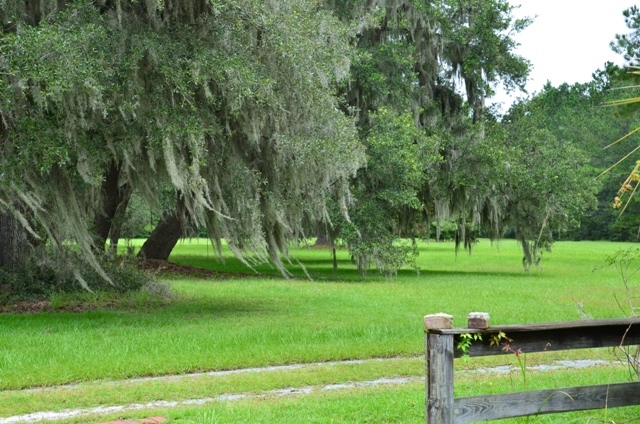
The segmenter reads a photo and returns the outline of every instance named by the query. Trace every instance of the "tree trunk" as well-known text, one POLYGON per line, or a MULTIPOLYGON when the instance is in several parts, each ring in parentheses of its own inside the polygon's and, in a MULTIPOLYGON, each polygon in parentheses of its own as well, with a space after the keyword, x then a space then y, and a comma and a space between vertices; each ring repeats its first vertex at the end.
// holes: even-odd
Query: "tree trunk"
POLYGON ((331 244, 329 236, 325 228, 323 228, 317 231, 317 238, 314 244, 315 247, 327 247, 331 246, 331 244))
POLYGON ((119 164, 114 161, 112 161, 106 172, 104 181, 101 188, 101 198, 102 202, 99 209, 95 211, 93 221, 94 243, 94 250, 98 253, 103 253, 105 248, 106 241, 112 232, 111 240, 113 244, 114 240, 116 248, 119 237, 119 232, 122 222, 118 222, 118 219, 122 220, 126 211, 127 206, 131 196, 131 187, 127 184, 120 186, 120 176, 121 168, 119 164))
POLYGON ((336 245, 332 246, 332 255, 333 273, 333 277, 335 281, 337 278, 337 269, 338 265, 337 260, 337 255, 335 246, 336 245))
POLYGON ((336 247, 334 238, 330 235, 327 226, 321 226, 317 232, 317 237, 315 242, 313 246, 320 248, 332 248, 332 255, 333 275, 334 279, 337 279, 337 266, 338 268, 336 247))
POLYGON ((126 210, 132 195, 132 189, 129 184, 125 184, 120 190, 120 202, 117 208, 111 223, 110 236, 110 252, 114 257, 117 253, 117 249, 121 231, 121 229, 125 219, 126 210))
POLYGON ((19 268, 24 262, 28 246, 28 241, 26 236, 26 232, 18 220, 15 219, 12 215, 0 213, 0 268, 4 268, 8 270, 14 270, 19 268))
POLYGON ((169 255, 183 234, 183 227, 181 219, 177 216, 179 212, 175 211, 170 213, 166 213, 157 225, 149 237, 143 245, 138 255, 139 258, 148 259, 168 260, 169 255))
POLYGON ((533 255, 529 244, 525 238, 524 236, 517 236, 520 240, 524 255, 522 261, 524 269, 528 272, 530 269, 531 265, 533 261, 533 255))

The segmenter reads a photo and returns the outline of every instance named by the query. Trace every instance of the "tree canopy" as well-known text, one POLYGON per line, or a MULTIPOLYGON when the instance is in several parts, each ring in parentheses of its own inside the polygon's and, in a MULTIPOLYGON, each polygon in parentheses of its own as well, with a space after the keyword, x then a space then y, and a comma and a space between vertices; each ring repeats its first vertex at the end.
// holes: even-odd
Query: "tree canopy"
MULTIPOLYGON (((381 0, 377 1, 328 2, 337 15, 346 21, 359 21, 350 83, 343 89, 347 103, 356 113, 360 137, 367 150, 369 165, 353 182, 355 205, 351 213, 357 237, 346 236, 359 268, 372 260, 380 266, 382 256, 372 252, 383 252, 394 268, 403 262, 389 253, 394 250, 392 241, 400 236, 414 237, 418 228, 427 228, 427 237, 431 222, 454 221, 457 226, 456 238, 460 245, 470 246, 478 227, 482 223, 491 228, 496 238, 502 230, 503 206, 491 186, 492 158, 485 154, 489 147, 484 135, 485 99, 492 95, 495 85, 501 83, 509 89, 523 87, 529 68, 528 62, 514 53, 515 44, 512 35, 526 27, 531 20, 513 20, 511 6, 505 1, 468 1, 464 0, 418 1, 381 0), (379 133, 382 117, 389 120, 412 116, 414 129, 430 140, 428 149, 419 140, 407 141, 407 125, 384 126, 385 139, 394 139, 397 147, 386 147, 381 155, 379 133), (421 149, 421 153, 412 153, 413 160, 404 160, 405 174, 395 171, 394 178, 382 178, 415 148, 421 149), (402 178, 417 168, 421 177, 412 179, 410 184, 402 178), (386 249, 380 249, 381 240, 387 240, 386 249)), ((408 258, 414 253, 396 242, 394 249, 404 251, 408 258)))
POLYGON ((508 227, 513 228, 525 251, 525 267, 539 260, 538 250, 552 242, 550 230, 565 224, 593 200, 584 184, 585 160, 569 139, 571 131, 544 128, 555 123, 551 110, 562 103, 551 89, 529 101, 516 105, 501 123, 486 111, 485 102, 499 83, 512 90, 525 84, 530 63, 515 53, 512 35, 529 25, 530 19, 514 20, 512 7, 506 0, 145 0, 69 0, 24 2, 0 0, 0 146, 0 233, 12 234, 11 250, 20 258, 27 246, 66 253, 75 251, 98 272, 108 238, 115 247, 132 197, 161 217, 139 255, 166 258, 179 238, 202 228, 220 250, 222 238, 243 260, 271 260, 285 273, 281 258, 291 243, 320 228, 347 246, 363 274, 371 264, 390 275, 416 255, 415 245, 397 240, 430 234, 431 223, 454 222, 457 245, 470 248, 477 234, 500 237, 508 227))
POLYGON ((323 216, 325 193, 336 188, 362 164, 363 158, 352 120, 340 111, 333 87, 349 73, 348 30, 314 1, 145 1, 106 1, 2 2, 0 11, 3 24, 1 57, 2 175, 0 198, 5 211, 14 215, 36 236, 54 241, 61 247, 65 240, 72 240, 90 257, 91 246, 104 245, 104 238, 92 232, 92 216, 106 215, 103 186, 110 177, 118 190, 128 187, 140 191, 152 206, 165 186, 175 191, 181 220, 205 225, 215 240, 225 237, 237 253, 244 249, 266 253, 279 264, 277 252, 285 252, 288 241, 299 236, 306 216, 323 216))

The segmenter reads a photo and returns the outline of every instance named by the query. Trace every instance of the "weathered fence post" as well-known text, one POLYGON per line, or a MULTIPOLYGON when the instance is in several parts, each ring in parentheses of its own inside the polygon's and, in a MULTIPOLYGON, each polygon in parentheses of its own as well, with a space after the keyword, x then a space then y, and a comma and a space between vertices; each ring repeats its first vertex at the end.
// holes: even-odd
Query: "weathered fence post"
POLYGON ((613 319, 491 326, 489 313, 475 312, 469 314, 466 328, 453 328, 452 316, 445 314, 428 315, 424 317, 426 362, 426 424, 458 424, 554 413, 640 405, 640 381, 528 391, 454 398, 454 379, 453 366, 454 358, 464 355, 477 356, 504 355, 506 351, 495 342, 506 338, 511 351, 539 352, 636 345, 640 345, 640 317, 613 319), (464 349, 453 349, 461 340, 465 342, 464 349))
POLYGON ((426 424, 454 424, 454 389, 453 385, 454 379, 454 366, 453 335, 447 335, 430 333, 429 330, 452 328, 453 316, 445 314, 435 314, 425 316, 424 320, 426 332, 425 336, 426 368, 426 424))

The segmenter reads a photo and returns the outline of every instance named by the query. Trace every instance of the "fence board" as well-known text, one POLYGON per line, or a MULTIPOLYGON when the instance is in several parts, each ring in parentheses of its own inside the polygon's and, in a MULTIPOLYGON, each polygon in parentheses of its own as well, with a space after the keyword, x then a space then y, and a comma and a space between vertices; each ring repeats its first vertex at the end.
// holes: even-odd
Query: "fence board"
POLYGON ((454 423, 458 424, 524 416, 561 412, 619 407, 624 406, 640 405, 640 381, 627 383, 607 384, 591 386, 564 388, 545 390, 456 398, 454 402, 454 423))
POLYGON ((492 326, 487 329, 459 328, 429 329, 430 332, 441 334, 479 333, 500 331, 509 332, 537 332, 543 330, 574 329, 579 328, 587 328, 591 329, 599 327, 610 326, 627 326, 631 324, 640 324, 640 317, 633 317, 629 318, 597 319, 568 321, 525 324, 505 325, 492 326))
MULTIPOLYGON (((462 333, 477 333, 483 335, 483 340, 474 342, 469 348, 468 356, 487 356, 504 354, 503 345, 491 346, 491 336, 500 332, 505 333, 512 341, 508 343, 513 350, 520 350, 530 353, 535 352, 565 350, 587 348, 612 347, 622 345, 640 345, 640 318, 625 318, 619 319, 572 321, 559 323, 548 323, 525 325, 515 325, 497 326, 484 330, 457 328, 446 330, 429 330, 439 334, 454 334, 454 342, 456 346, 462 333)), ((461 357, 463 353, 456 349, 454 357, 461 357)))

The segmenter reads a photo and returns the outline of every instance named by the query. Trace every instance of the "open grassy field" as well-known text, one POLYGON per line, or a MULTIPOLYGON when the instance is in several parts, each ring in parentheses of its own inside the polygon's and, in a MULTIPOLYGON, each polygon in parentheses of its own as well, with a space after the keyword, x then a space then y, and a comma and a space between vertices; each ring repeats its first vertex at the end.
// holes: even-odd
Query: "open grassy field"
MULTIPOLYGON (((333 280, 330 251, 302 247, 292 249, 291 274, 301 278, 304 274, 297 261, 304 263, 313 281, 304 278, 282 279, 271 266, 259 266, 255 277, 220 280, 172 278, 167 280, 176 296, 166 304, 139 302, 136 306, 100 311, 0 315, 0 417, 46 411, 139 403, 142 410, 118 412, 117 416, 165 415, 175 422, 422 422, 424 415, 424 387, 417 379, 423 374, 423 315, 436 312, 449 312, 462 327, 469 311, 489 311, 493 325, 581 319, 583 311, 596 319, 625 316, 615 300, 626 297, 622 280, 612 267, 603 267, 606 257, 630 245, 601 242, 560 242, 544 258, 541 268, 525 274, 521 265, 522 254, 515 242, 507 239, 496 246, 482 239, 471 256, 463 252, 456 257, 452 243, 421 243, 418 275, 412 270, 402 270, 391 280, 372 272, 365 279, 359 276, 344 250, 339 252, 339 276, 333 280), (205 375, 171 380, 130 380, 134 378, 304 363, 298 368, 280 368, 266 372, 205 375), (204 405, 145 405, 158 400, 177 401, 210 398, 204 405), (316 390, 289 398, 272 391, 290 388, 310 387, 316 390), (402 384, 365 385, 366 381, 407 376, 411 380, 402 384), (216 395, 255 394, 234 402, 217 399, 216 395), (342 390, 323 390, 324 386, 346 383, 353 385, 342 390), (329 361, 339 361, 332 365, 317 365, 329 361)), ((516 363, 512 355, 459 362, 456 395, 469 395, 492 392, 598 383, 629 379, 625 370, 618 367, 599 367, 570 372, 529 372, 525 383, 519 372, 490 376, 473 372, 474 368, 516 363)), ((228 254, 220 263, 204 239, 180 243, 169 260, 178 263, 227 272, 253 273, 228 254)), ((586 422, 591 419, 624 421, 640 415, 638 407, 535 418, 529 422, 586 422)), ((532 364, 567 358, 614 359, 611 351, 601 350, 547 353, 527 359, 532 364)), ((95 417, 64 420, 64 422, 98 422, 95 417)))

